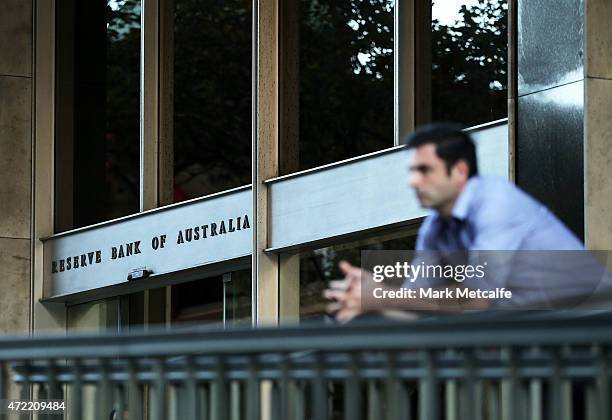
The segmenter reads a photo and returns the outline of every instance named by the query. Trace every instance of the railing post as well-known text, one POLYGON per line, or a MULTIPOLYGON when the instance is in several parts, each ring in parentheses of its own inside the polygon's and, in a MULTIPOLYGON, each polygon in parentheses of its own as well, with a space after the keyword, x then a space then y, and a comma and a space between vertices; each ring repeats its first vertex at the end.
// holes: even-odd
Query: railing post
POLYGON ((197 383, 195 377, 195 364, 193 356, 188 356, 186 364, 187 374, 187 378, 183 392, 185 394, 183 400, 178 402, 179 404, 179 409, 183 412, 179 419, 187 418, 186 415, 191 415, 189 418, 200 419, 202 415, 201 411, 200 402, 197 395, 197 383), (189 410, 189 413, 186 411, 189 410))
POLYGON ((542 381, 538 379, 532 379, 529 386, 530 394, 529 415, 531 420, 542 420, 543 407, 542 400, 542 381))
POLYGON ((152 389, 151 406, 151 420, 166 420, 166 411, 167 403, 166 405, 167 393, 167 381, 165 375, 164 359, 160 358, 155 360, 154 365, 154 377, 152 389))
POLYGON ((345 412, 344 415, 345 420, 362 420, 362 409, 361 386, 357 362, 357 354, 351 353, 349 356, 350 360, 349 365, 350 372, 348 378, 345 382, 344 407, 345 412))
POLYGON ((560 356, 557 349, 551 349, 552 374, 550 379, 549 402, 550 411, 549 415, 549 419, 554 420, 562 420, 562 399, 561 384, 560 361, 560 356))
POLYGON ((128 366, 127 364, 128 374, 127 394, 128 402, 128 419, 139 419, 143 418, 143 392, 142 388, 138 382, 137 373, 137 363, 132 359, 128 359, 128 366))
POLYGON ((82 415, 82 389, 83 385, 82 378, 82 371, 81 362, 78 358, 72 361, 72 369, 74 377, 74 381, 69 387, 71 392, 67 393, 68 395, 68 406, 69 418, 74 419, 80 419, 82 415))
POLYGON ((457 381, 453 379, 445 381, 445 410, 446 414, 445 419, 448 420, 459 420, 459 393, 457 381))
POLYGON ((610 397, 611 399, 610 389, 609 368, 608 361, 606 356, 605 347, 601 346, 596 346, 594 350, 597 358, 596 368, 597 366, 597 375, 596 382, 598 398, 598 408, 599 418, 602 420, 610 420, 610 397))
POLYGON ((100 378, 97 385, 98 387, 95 398, 96 402, 95 417, 97 419, 104 420, 108 419, 113 409, 113 399, 111 393, 108 366, 108 362, 105 358, 98 361, 97 367, 100 378))
POLYGON ((248 366, 247 393, 247 420, 259 420, 260 416, 261 404, 260 383, 257 377, 256 362, 253 357, 250 357, 248 366))
POLYGON ((422 352, 422 361, 425 374, 419 381, 419 420, 438 420, 438 403, 436 381, 434 367, 434 359, 433 350, 426 350, 422 352))
POLYGON ((473 349, 465 350, 464 360, 465 372, 465 380, 463 386, 464 390, 463 391, 464 398, 462 398, 463 406, 461 419, 465 419, 482 420, 482 390, 475 371, 476 367, 476 363, 473 349))
POLYGON ((312 382, 313 412, 313 420, 327 420, 328 416, 327 384, 324 375, 320 354, 315 354, 314 378, 312 382))
POLYGON ((394 352, 391 352, 388 356, 387 364, 386 397, 386 419, 391 420, 402 419, 406 419, 409 408, 407 402, 407 396, 404 391, 404 385, 398 376, 396 359, 398 355, 394 352))
POLYGON ((371 379, 367 381, 368 403, 367 405, 368 409, 368 420, 377 420, 382 418, 382 399, 380 390, 379 385, 375 379, 371 379))
POLYGON ((502 399, 502 420, 514 420, 519 417, 519 412, 520 408, 518 402, 519 385, 517 359, 516 349, 512 348, 502 348, 501 353, 502 360, 505 359, 509 369, 509 378, 501 381, 502 399))

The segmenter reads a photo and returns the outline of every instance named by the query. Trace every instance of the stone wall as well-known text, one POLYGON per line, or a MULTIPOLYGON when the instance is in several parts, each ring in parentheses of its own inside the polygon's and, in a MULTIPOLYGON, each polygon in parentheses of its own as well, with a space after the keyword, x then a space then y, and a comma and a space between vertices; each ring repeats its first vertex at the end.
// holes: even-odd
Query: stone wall
POLYGON ((31 200, 32 180, 32 91, 33 13, 31 0, 4 0, 2 13, 0 13, 0 269, 0 281, 2 285, 0 296, 0 334, 28 333, 30 323, 31 200))

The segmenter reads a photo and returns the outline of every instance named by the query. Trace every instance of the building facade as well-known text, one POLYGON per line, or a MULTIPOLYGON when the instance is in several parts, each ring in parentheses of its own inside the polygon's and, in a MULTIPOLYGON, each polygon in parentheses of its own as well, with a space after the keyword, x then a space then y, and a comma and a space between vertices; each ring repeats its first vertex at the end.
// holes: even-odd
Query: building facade
POLYGON ((612 248, 612 185, 610 174, 612 127, 612 33, 606 25, 612 15, 612 6, 607 0, 374 1, 252 1, 138 0, 79 2, 75 0, 9 0, 0 19, 0 145, 2 152, 0 251, 6 291, 2 296, 1 331, 34 334, 48 330, 121 329, 155 325, 177 326, 185 322, 263 325, 322 317, 324 303, 320 295, 327 281, 338 276, 337 263, 341 258, 359 262, 360 249, 412 249, 423 211, 405 184, 407 159, 400 140, 419 124, 439 120, 457 120, 472 132, 478 143, 481 171, 507 177, 550 207, 592 250, 612 248))

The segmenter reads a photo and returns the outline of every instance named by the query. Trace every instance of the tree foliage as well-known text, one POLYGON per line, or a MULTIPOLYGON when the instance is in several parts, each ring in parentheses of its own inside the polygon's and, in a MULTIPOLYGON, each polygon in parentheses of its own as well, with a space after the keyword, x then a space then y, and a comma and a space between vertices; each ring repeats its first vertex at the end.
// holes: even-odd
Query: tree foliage
POLYGON ((432 114, 434 120, 448 120, 460 122, 466 126, 471 126, 503 118, 507 115, 507 4, 505 0, 479 0, 477 4, 470 7, 462 6, 459 12, 460 18, 451 25, 443 25, 437 20, 432 21, 432 114))

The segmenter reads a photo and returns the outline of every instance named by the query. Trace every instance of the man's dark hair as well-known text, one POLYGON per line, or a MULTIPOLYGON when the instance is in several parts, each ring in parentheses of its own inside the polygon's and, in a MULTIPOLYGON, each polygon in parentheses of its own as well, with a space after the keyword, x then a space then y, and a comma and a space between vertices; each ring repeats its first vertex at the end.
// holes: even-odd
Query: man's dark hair
POLYGON ((452 123, 435 123, 420 127, 406 139, 406 147, 409 149, 416 148, 426 144, 434 144, 437 156, 445 162, 449 176, 451 169, 458 161, 463 159, 467 162, 469 169, 468 177, 478 175, 477 163, 475 146, 469 134, 462 130, 460 125, 452 123))

